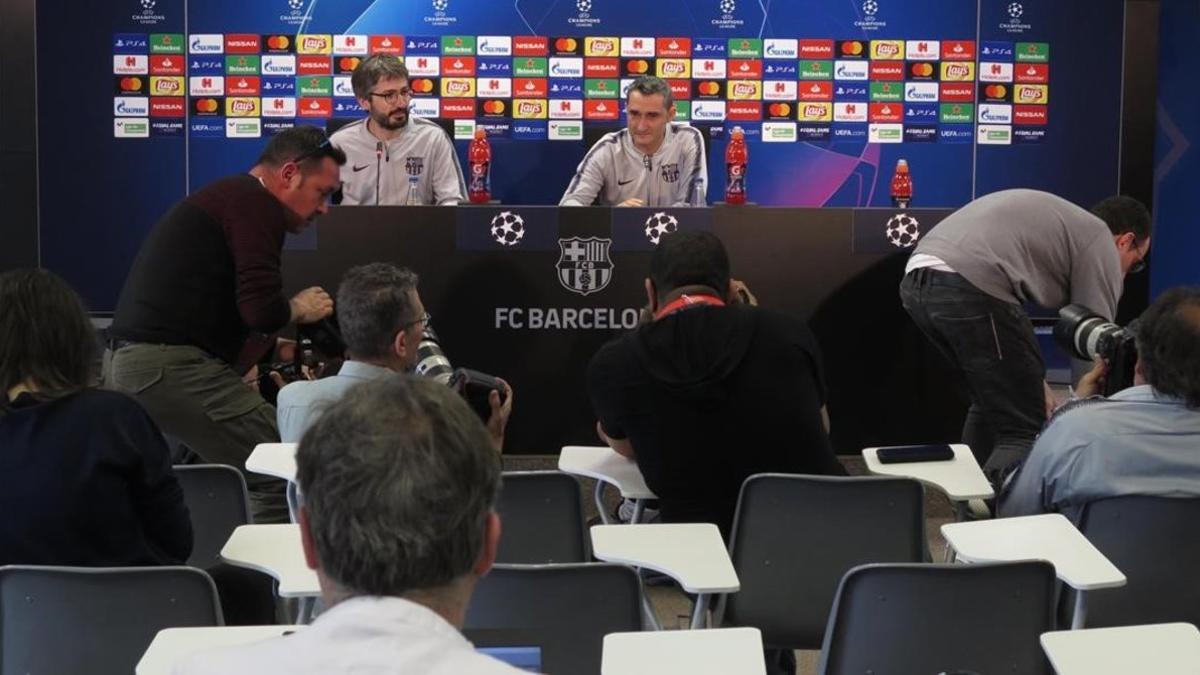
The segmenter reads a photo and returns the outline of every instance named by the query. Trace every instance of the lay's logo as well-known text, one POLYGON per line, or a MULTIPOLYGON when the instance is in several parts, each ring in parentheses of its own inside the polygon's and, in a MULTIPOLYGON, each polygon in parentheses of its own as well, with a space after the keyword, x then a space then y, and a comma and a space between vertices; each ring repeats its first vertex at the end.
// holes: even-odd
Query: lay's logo
POLYGON ((330 54, 332 51, 332 35, 300 35, 299 38, 297 48, 300 53, 311 54, 330 54))
POLYGON ((258 98, 226 98, 226 115, 232 117, 254 117, 259 115, 259 107, 260 103, 258 98))
POLYGON ((730 98, 743 98, 752 97, 759 93, 759 84, 755 81, 734 81, 730 83, 730 98))
POLYGON ((472 89, 470 81, 453 79, 454 80, 446 80, 446 94, 462 96, 468 95, 472 89))
POLYGON ((182 96, 184 92, 184 85, 182 77, 151 77, 150 95, 171 96, 182 96))
POLYGON ((588 38, 585 42, 585 56, 607 56, 616 55, 619 49, 618 38, 596 37, 594 38, 588 38))
POLYGON ((684 63, 676 61, 664 61, 662 71, 666 76, 677 76, 683 74, 686 70, 686 66, 684 63))
POLYGON ((886 59, 897 58, 901 58, 903 53, 901 43, 888 41, 874 41, 872 44, 874 58, 886 59))
POLYGON ((543 100, 520 100, 515 102, 514 116, 518 118, 545 118, 548 112, 547 103, 543 100))
POLYGON ((1044 104, 1048 103, 1048 88, 1044 85, 1027 85, 1024 84, 1016 86, 1014 96, 1015 103, 1029 103, 1044 104))
POLYGON ((832 106, 828 103, 807 103, 802 106, 799 112, 799 118, 806 121, 830 121, 832 118, 832 106))
POLYGON ((969 80, 973 78, 973 64, 960 62, 942 62, 942 80, 963 81, 969 80))

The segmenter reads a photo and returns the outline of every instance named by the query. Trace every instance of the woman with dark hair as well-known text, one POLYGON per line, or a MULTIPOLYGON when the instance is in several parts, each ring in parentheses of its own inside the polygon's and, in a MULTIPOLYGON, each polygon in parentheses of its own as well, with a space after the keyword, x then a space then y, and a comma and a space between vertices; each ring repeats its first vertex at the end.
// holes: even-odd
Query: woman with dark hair
POLYGON ((181 563, 192 552, 192 526, 179 484, 172 473, 168 449, 159 429, 136 401, 123 394, 95 388, 94 358, 97 348, 95 332, 77 294, 50 271, 22 269, 0 275, 0 447, 0 564, 127 566, 181 563))

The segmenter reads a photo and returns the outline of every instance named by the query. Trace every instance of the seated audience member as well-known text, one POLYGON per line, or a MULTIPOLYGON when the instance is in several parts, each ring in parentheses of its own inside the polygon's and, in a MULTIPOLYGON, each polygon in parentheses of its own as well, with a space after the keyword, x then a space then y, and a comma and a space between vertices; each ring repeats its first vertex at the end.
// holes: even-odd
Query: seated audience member
POLYGON ((480 419, 452 389, 427 379, 403 375, 376 380, 351 389, 312 425, 301 441, 296 458, 301 497, 299 524, 307 564, 315 570, 327 609, 304 631, 258 643, 201 654, 176 667, 176 675, 286 673, 290 675, 346 673, 419 673, 423 675, 507 674, 523 672, 477 653, 459 631, 476 582, 493 565, 500 534, 500 519, 492 508, 500 486, 500 460, 480 419))
POLYGON ((1076 395, 1089 398, 1066 404, 1056 413, 1036 441, 1026 462, 1001 493, 1000 516, 1016 516, 1060 511, 1074 520, 1087 502, 1126 494, 1178 497, 1200 497, 1200 288, 1175 288, 1164 293, 1148 308, 1134 327, 1138 357, 1135 368, 1134 385, 1106 398, 1091 396, 1100 390, 1106 367, 1101 362, 1081 380, 1076 395))
MULTIPOLYGON (((418 276, 410 270, 387 263, 373 263, 350 269, 344 276, 339 287, 336 301, 338 325, 347 350, 347 358, 336 375, 316 380, 304 380, 291 383, 280 390, 277 402, 277 417, 282 442, 298 442, 306 430, 324 409, 356 384, 412 370, 418 361, 418 348, 432 319, 425 310, 417 290, 418 276)), ((505 401, 501 404, 499 395, 493 391, 490 398, 492 413, 487 425, 497 451, 502 449, 504 431, 512 406, 512 389, 505 383, 505 401)))
POLYGON ((605 345, 591 360, 586 381, 598 419, 597 432, 616 452, 635 458, 649 488, 658 496, 662 519, 667 522, 712 522, 729 536, 739 491, 745 478, 759 472, 845 474, 830 445, 823 419, 824 385, 817 342, 804 324, 789 317, 742 302, 739 292, 745 287, 730 278, 729 258, 721 241, 709 232, 680 232, 664 236, 652 256, 645 286, 653 320, 605 345))
POLYGON ((192 527, 181 489, 172 471, 167 446, 158 427, 135 400, 123 394, 94 388, 97 337, 77 294, 63 281, 48 271, 21 269, 0 274, 0 371, 5 395, 0 401, 0 556, 0 565, 15 564, 90 566, 135 566, 182 563, 192 551, 192 527))

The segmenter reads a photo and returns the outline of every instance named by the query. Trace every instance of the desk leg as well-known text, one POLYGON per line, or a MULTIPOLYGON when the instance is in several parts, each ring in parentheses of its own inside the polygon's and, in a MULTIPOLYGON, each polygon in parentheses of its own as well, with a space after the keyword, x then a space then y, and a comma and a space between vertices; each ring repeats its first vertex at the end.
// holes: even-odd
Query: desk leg
POLYGON ((650 602, 648 597, 643 589, 641 601, 642 605, 642 610, 644 614, 646 623, 652 631, 659 631, 663 630, 662 626, 650 602))
POLYGON ((704 593, 697 594, 690 627, 692 630, 706 628, 706 615, 708 595, 704 593))
POLYGON ((290 522, 294 523, 298 523, 298 498, 296 482, 288 481, 286 488, 286 498, 289 512, 290 522))
POLYGON ((1087 593, 1078 589, 1075 594, 1075 598, 1071 629, 1076 630, 1082 629, 1085 623, 1087 606, 1086 599, 1087 593))
POLYGON ((612 520, 606 510, 603 499, 605 482, 601 480, 597 479, 594 491, 594 499, 598 512, 603 524, 612 524, 612 520))
POLYGON ((630 524, 634 524, 639 523, 644 511, 644 499, 636 499, 635 502, 634 511, 631 519, 630 524))
POLYGON ((300 598, 297 620, 297 625, 306 625, 312 622, 312 618, 315 602, 315 597, 309 596, 300 598))
POLYGON ((966 503, 961 501, 955 501, 954 503, 956 514, 956 522, 962 522, 966 520, 968 515, 968 511, 966 503))

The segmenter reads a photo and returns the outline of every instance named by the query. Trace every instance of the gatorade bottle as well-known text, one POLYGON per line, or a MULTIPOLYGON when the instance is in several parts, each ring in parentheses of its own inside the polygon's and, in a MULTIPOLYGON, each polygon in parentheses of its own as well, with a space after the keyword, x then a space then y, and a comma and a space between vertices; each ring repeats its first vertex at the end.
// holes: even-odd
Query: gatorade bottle
POLYGON ((905 159, 899 159, 891 182, 891 196, 893 206, 897 208, 908 208, 912 199, 913 189, 912 181, 907 162, 905 159))
POLYGON ((471 203, 486 203, 491 199, 490 190, 490 170, 491 154, 490 145, 486 137, 486 131, 482 128, 476 128, 474 138, 469 145, 468 158, 470 174, 468 181, 468 195, 471 203))
POLYGON ((739 126, 735 126, 731 133, 731 138, 726 150, 727 179, 725 200, 726 204, 744 204, 746 200, 746 175, 748 156, 743 129, 739 126))

